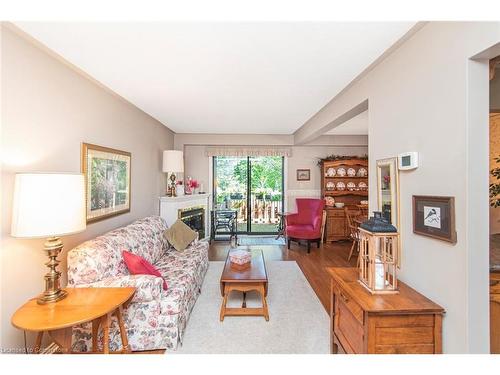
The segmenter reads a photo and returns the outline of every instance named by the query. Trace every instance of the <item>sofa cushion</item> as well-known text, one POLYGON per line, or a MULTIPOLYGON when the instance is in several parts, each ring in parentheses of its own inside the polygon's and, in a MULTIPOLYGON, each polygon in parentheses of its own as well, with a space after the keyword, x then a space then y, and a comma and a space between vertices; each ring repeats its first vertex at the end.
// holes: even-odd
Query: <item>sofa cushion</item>
MULTIPOLYGON (((127 251, 123 251, 122 254, 126 265, 129 271, 132 275, 151 275, 159 277, 162 277, 159 271, 152 265, 143 258, 137 255, 131 253, 127 251)), ((166 290, 169 289, 165 280, 163 280, 163 289, 166 290)))
POLYGON ((164 232, 165 237, 167 240, 176 250, 181 251, 185 250, 198 236, 198 234, 182 221, 178 219, 173 225, 164 232))

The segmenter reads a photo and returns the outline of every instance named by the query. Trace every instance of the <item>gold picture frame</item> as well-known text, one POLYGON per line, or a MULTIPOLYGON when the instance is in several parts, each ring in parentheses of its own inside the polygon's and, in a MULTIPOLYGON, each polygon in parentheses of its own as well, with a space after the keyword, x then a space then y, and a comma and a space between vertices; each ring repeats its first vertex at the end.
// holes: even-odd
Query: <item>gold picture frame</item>
POLYGON ((124 151, 96 145, 87 143, 82 143, 81 154, 81 170, 85 177, 86 211, 86 219, 87 223, 92 223, 118 215, 130 212, 131 198, 131 153, 124 151))

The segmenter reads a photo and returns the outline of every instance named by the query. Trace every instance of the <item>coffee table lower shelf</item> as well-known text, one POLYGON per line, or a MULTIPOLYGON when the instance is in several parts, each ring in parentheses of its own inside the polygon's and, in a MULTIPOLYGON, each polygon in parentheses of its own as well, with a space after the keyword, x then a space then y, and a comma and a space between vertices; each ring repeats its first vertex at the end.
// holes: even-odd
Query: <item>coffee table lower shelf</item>
POLYGON ((263 316, 269 322, 269 313, 266 299, 267 293, 267 282, 251 283, 237 283, 233 282, 231 283, 224 283, 221 287, 223 290, 223 300, 220 312, 220 321, 223 321, 225 316, 263 316), (253 290, 257 291, 261 295, 262 307, 258 308, 250 308, 246 307, 246 293, 253 290), (238 291, 243 292, 243 300, 241 308, 227 307, 227 302, 229 295, 232 291, 238 291))

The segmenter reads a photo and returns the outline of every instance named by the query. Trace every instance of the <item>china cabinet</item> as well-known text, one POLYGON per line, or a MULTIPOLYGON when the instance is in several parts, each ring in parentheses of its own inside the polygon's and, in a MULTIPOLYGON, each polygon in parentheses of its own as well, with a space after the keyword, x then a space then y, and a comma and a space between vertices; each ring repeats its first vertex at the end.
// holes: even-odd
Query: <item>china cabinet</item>
POLYGON ((344 210, 344 206, 355 206, 368 207, 365 201, 368 199, 368 159, 351 158, 350 159, 334 160, 323 160, 321 167, 321 193, 323 198, 329 198, 325 207, 326 213, 326 222, 325 241, 330 242, 342 240, 347 240, 349 237, 349 230, 347 221, 344 210), (337 206, 331 205, 330 202, 337 204, 337 206))

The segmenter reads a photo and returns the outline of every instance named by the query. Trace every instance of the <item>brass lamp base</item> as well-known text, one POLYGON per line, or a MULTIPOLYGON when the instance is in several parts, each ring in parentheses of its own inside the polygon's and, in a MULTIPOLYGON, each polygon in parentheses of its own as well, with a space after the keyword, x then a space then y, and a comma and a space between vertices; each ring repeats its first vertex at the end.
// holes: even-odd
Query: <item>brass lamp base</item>
POLYGON ((49 268, 49 272, 44 276, 45 282, 45 290, 43 294, 38 297, 37 302, 39 304, 46 304, 56 302, 62 300, 67 296, 67 292, 60 288, 60 279, 61 273, 55 269, 60 262, 56 259, 63 247, 63 243, 59 237, 50 237, 44 244, 44 249, 47 253, 49 260, 45 265, 49 268))
POLYGON ((170 182, 169 184, 168 182, 167 191, 167 196, 171 197, 175 197, 177 196, 176 191, 176 178, 175 173, 171 173, 170 178, 169 176, 170 182))

